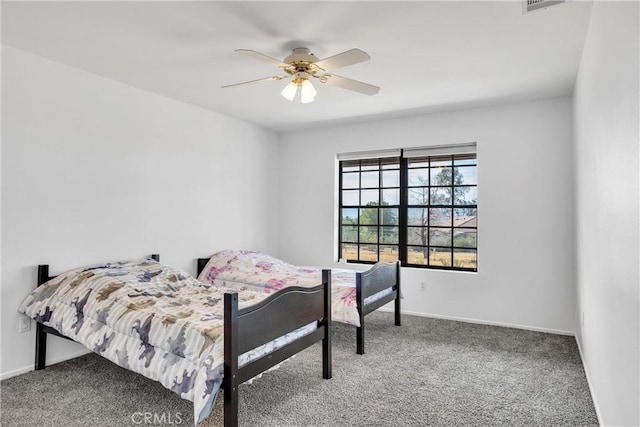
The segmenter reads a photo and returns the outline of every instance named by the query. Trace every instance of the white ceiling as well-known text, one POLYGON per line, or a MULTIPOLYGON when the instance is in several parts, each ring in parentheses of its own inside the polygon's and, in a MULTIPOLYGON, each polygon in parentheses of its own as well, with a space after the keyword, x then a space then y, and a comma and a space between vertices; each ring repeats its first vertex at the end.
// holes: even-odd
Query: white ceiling
POLYGON ((127 2, 2 2, 2 43, 26 51, 162 95, 279 131, 351 121, 571 94, 590 17, 591 2, 576 0, 523 15, 520 1, 475 1, 377 2, 267 2, 153 2, 149 1, 127 2), (287 81, 272 81, 237 87, 221 89, 222 85, 283 74, 275 67, 234 52, 238 48, 251 49, 281 59, 297 46, 309 47, 320 59, 354 48, 360 48, 371 55, 370 61, 339 69, 336 74, 380 86, 380 92, 372 97, 316 83, 318 94, 313 104, 290 103, 279 95, 287 81))

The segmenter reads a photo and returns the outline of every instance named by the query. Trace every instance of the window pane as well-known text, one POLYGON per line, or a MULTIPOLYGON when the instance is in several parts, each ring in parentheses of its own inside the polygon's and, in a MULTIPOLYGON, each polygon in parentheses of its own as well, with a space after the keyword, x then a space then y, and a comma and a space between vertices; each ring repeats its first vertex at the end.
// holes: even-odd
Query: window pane
POLYGON ((360 208, 360 224, 364 224, 367 225, 371 224, 375 225, 378 224, 378 208, 360 208))
POLYGON ((383 205, 399 205, 400 201, 400 190, 398 189, 383 189, 382 192, 383 201, 383 205))
POLYGON ((477 222, 476 218, 477 212, 477 208, 455 208, 454 211, 455 218, 454 219, 454 226, 477 227, 477 222))
POLYGON ((361 188, 379 188, 379 174, 378 170, 373 172, 361 172, 361 188))
POLYGON ((431 177, 430 184, 436 186, 451 186, 452 182, 451 167, 442 167, 438 168, 431 168, 431 177))
POLYGON ((343 173, 342 176, 342 188, 345 189, 355 189, 359 188, 359 174, 360 173, 356 172, 355 173, 351 172, 352 173, 343 173))
POLYGON ((380 159, 380 164, 382 169, 399 169, 400 165, 400 158, 398 157, 390 157, 388 158, 384 158, 380 159))
POLYGON ((429 221, 431 226, 452 226, 452 213, 450 208, 431 208, 429 212, 430 216, 429 217, 429 221))
POLYGON ((350 161, 342 161, 341 163, 343 172, 355 171, 359 171, 360 167, 360 161, 358 160, 352 160, 350 161))
POLYGON ((382 175, 383 179, 383 187, 399 187, 400 183, 399 178, 399 170, 389 170, 387 171, 383 171, 382 175))
POLYGON ((429 165, 429 161, 428 157, 416 157, 414 158, 409 158, 407 162, 409 168, 417 167, 428 167, 429 165))
POLYGON ((355 205, 355 206, 359 205, 359 190, 346 190, 342 192, 342 205, 344 206, 355 205))
POLYGON ((367 261, 378 261, 377 247, 376 245, 360 245, 360 260, 367 261))
POLYGON ((474 229, 454 229, 453 236, 453 246, 457 247, 470 248, 477 248, 477 231, 474 229))
POLYGON ((357 224, 358 213, 358 209, 354 209, 348 208, 346 209, 342 209, 341 223, 344 224, 357 224))
POLYGON ((473 186, 463 186, 454 188, 455 200, 455 205, 473 205, 477 204, 477 187, 473 186))
POLYGON ((379 201, 379 190, 361 190, 361 204, 364 205, 378 205, 379 201))
POLYGON ((398 244, 398 227, 393 227, 387 226, 385 227, 380 227, 380 242, 383 243, 398 244))
POLYGON ((357 260, 358 258, 358 245, 354 244, 348 244, 342 243, 341 246, 341 253, 340 257, 349 260, 357 260))
POLYGON ((429 201, 429 187, 417 187, 408 189, 408 205, 428 205, 429 201))
POLYGON ((476 250, 462 249, 454 249, 454 268, 468 268, 477 269, 477 254, 476 250))
POLYGON ((357 243, 358 239, 358 227, 356 226, 342 226, 341 231, 341 241, 344 242, 352 242, 357 243))
POLYGON ((398 225, 398 208, 382 208, 379 210, 380 220, 380 224, 385 225, 398 225))
POLYGON ((428 225, 428 208, 408 208, 408 225, 428 225))
POLYGON ((431 190, 431 200, 430 198, 431 205, 451 205, 451 187, 445 187, 442 188, 438 187, 432 187, 431 190))
POLYGON ((454 160, 454 164, 457 165, 476 165, 477 163, 476 157, 475 154, 469 154, 467 155, 456 155, 454 160))
POLYGON ((361 243, 378 243, 378 226, 361 226, 359 230, 359 237, 361 243))
POLYGON ((411 246, 409 246, 407 252, 408 253, 407 258, 407 262, 410 264, 427 265, 428 261, 428 254, 429 252, 427 248, 411 246))
POLYGON ((378 170, 379 168, 379 160, 377 159, 364 159, 362 160, 361 161, 361 170, 365 171, 368 170, 378 170))
POLYGON ((380 261, 389 262, 393 262, 399 260, 399 251, 398 246, 380 246, 380 250, 379 259, 380 261))
POLYGON ((439 266, 450 267, 451 265, 451 249, 434 248, 430 248, 429 255, 429 265, 435 266, 439 266))
POLYGON ((407 236, 408 244, 417 245, 427 245, 428 241, 428 229, 425 227, 408 227, 407 232, 407 236))
POLYGON ((429 228, 429 246, 451 246, 452 242, 451 237, 452 239, 452 233, 450 228, 429 228))
POLYGON ((469 185, 477 185, 477 166, 465 166, 463 167, 455 167, 456 185, 464 184, 469 185))
POLYGON ((408 169, 408 186, 423 186, 428 185, 429 181, 428 176, 428 169, 424 168, 425 169, 408 169))
POLYGON ((432 167, 436 167, 451 166, 452 164, 452 156, 432 156, 430 159, 430 163, 432 167))

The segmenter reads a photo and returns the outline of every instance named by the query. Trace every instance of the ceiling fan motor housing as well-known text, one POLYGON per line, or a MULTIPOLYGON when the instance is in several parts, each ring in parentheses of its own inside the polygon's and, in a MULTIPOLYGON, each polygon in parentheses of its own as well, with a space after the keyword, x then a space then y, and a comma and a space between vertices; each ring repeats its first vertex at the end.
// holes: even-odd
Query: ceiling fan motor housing
POLYGON ((293 53, 285 58, 284 58, 283 62, 291 64, 296 62, 313 63, 318 61, 318 58, 307 48, 301 47, 293 49, 293 53))
POLYGON ((294 49, 292 54, 284 58, 283 62, 290 65, 283 70, 292 75, 302 72, 306 73, 310 75, 314 75, 322 70, 313 64, 319 60, 308 48, 301 47, 294 49))

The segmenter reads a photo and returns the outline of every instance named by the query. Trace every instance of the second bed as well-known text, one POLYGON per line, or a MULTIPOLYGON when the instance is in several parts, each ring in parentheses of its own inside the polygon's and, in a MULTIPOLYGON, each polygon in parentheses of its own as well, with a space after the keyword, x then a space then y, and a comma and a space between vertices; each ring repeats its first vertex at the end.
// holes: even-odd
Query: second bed
MULTIPOLYGON (((241 291, 246 290, 268 293, 272 293, 289 286, 313 287, 321 283, 322 268, 317 267, 297 266, 261 252, 245 250, 224 250, 209 257, 198 259, 198 279, 205 283, 241 291)), ((401 326, 400 301, 400 262, 385 263, 380 261, 365 272, 343 269, 331 269, 331 294, 332 320, 353 325, 356 329, 356 354, 364 354, 365 316, 369 313, 394 300, 394 321, 397 326, 401 326)))

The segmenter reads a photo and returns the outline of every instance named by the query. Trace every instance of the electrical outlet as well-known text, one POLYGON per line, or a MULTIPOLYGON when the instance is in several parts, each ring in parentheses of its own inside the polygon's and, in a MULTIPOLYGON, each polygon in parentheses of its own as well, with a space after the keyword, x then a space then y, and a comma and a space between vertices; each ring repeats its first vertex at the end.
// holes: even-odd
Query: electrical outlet
POLYGON ((28 316, 21 315, 19 319, 19 333, 28 332, 31 330, 31 320, 28 316))
POLYGON ((420 285, 420 291, 426 291, 426 286, 424 282, 421 282, 420 285))

